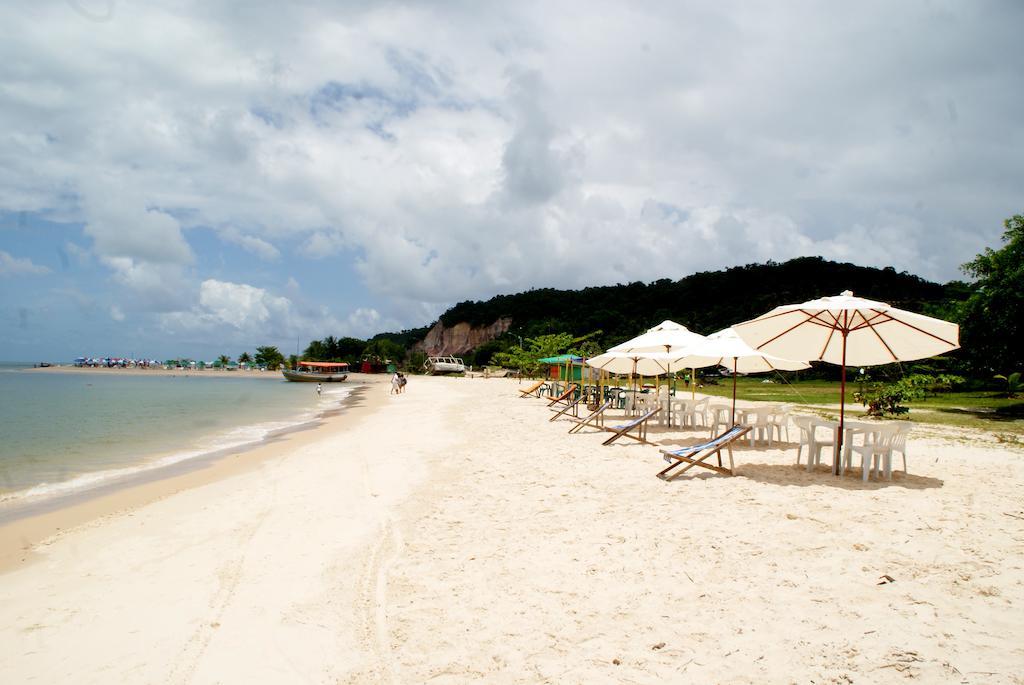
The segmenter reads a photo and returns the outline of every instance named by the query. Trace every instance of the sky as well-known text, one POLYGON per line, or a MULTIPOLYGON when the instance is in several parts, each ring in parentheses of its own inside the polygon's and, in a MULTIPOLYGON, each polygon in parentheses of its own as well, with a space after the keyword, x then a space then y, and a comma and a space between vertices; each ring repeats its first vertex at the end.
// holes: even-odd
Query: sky
POLYGON ((890 266, 941 282, 963 277, 958 266, 1000 240, 1003 219, 1024 211, 1024 53, 1018 48, 1024 3, 1012 1, 776 2, 266 2, 75 0, 8 0, 0 5, 0 360, 58 361, 81 355, 214 358, 275 344, 287 355, 326 335, 359 337, 431 324, 452 303, 541 287, 573 288, 670 278, 737 265, 812 255, 869 266, 890 266))

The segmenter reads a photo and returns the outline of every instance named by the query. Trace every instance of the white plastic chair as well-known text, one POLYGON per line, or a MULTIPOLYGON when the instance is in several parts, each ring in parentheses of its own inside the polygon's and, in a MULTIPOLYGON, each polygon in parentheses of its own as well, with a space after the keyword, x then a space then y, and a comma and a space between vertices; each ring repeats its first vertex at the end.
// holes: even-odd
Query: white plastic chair
POLYGON ((687 406, 688 410, 688 419, 690 427, 697 428, 697 419, 699 418, 701 427, 708 427, 707 415, 710 399, 706 397, 695 402, 691 401, 687 406))
MULTIPOLYGON (((903 463, 903 471, 906 476, 907 472, 906 442, 913 425, 910 421, 898 421, 894 424, 898 426, 898 430, 893 440, 891 448, 892 452, 901 452, 903 463)), ((887 473, 887 478, 891 476, 891 464, 890 469, 887 473)))
POLYGON ((769 447, 771 447, 772 441, 773 426, 771 422, 772 408, 760 407, 755 409, 747 410, 744 424, 751 427, 750 435, 750 444, 753 447, 758 439, 764 439, 769 447))
POLYGON ((863 445, 850 445, 847 459, 846 468, 851 467, 852 453, 858 453, 861 457, 862 480, 867 482, 870 470, 877 479, 880 466, 881 466, 887 478, 891 477, 891 458, 893 442, 900 428, 894 424, 884 424, 867 436, 863 445))
POLYGON ((712 404, 708 406, 708 422, 711 438, 716 436, 732 427, 734 424, 730 405, 722 404, 712 404), (722 431, 718 430, 721 426, 722 431))
POLYGON ((685 427, 685 418, 688 400, 680 399, 670 399, 670 411, 672 419, 672 425, 677 428, 681 428, 685 427))
POLYGON ((782 442, 783 431, 785 431, 786 438, 786 442, 789 442, 788 428, 790 419, 790 413, 792 409, 792 405, 785 404, 779 407, 772 414, 769 419, 772 428, 775 432, 778 440, 782 442))
POLYGON ((793 422, 800 431, 800 442, 798 446, 796 462, 799 466, 802 449, 806 446, 808 450, 806 471, 810 472, 821 462, 821 450, 825 447, 835 447, 834 432, 830 427, 816 422, 815 418, 810 416, 793 416, 793 422), (827 438, 819 438, 817 434, 817 428, 824 428, 833 439, 827 438))

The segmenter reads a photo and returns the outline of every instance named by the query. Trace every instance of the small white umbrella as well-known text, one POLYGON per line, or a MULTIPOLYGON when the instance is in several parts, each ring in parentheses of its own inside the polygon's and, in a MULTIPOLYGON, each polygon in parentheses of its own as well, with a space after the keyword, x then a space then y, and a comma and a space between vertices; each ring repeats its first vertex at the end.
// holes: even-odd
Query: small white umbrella
POLYGON ((629 374, 651 376, 657 376, 668 373, 670 361, 676 357, 662 352, 630 353, 619 352, 606 352, 595 357, 586 359, 585 363, 589 366, 607 371, 611 373, 624 375, 629 374))
MULTIPOLYGON (((779 306, 758 318, 732 326, 740 337, 757 350, 784 358, 800 358, 823 361, 841 365, 841 396, 840 421, 836 453, 841 454, 844 425, 846 366, 868 366, 921 359, 951 351, 959 348, 959 327, 953 323, 896 308, 885 303, 854 297, 852 292, 844 291, 840 296, 820 298, 800 304, 779 306)), ((839 473, 839 460, 835 458, 833 468, 835 475, 839 473)))
MULTIPOLYGON (((691 331, 681 324, 670 320, 665 320, 639 336, 611 348, 608 352, 618 352, 634 354, 643 354, 661 352, 681 356, 687 353, 689 349, 698 343, 703 341, 706 337, 691 331)), ((666 372, 671 373, 671 366, 666 372)))
MULTIPOLYGON (((595 357, 586 359, 585 364, 614 374, 635 376, 639 374, 645 376, 659 376, 669 372, 670 360, 674 357, 663 352, 628 353, 624 352, 606 352, 595 357)), ((630 385, 632 389, 632 380, 630 385)))
POLYGON ((811 367, 807 362, 777 357, 754 349, 749 345, 730 327, 707 336, 705 340, 693 347, 691 353, 685 357, 674 362, 688 367, 697 368, 709 366, 726 366, 732 370, 733 376, 732 411, 735 416, 736 390, 736 373, 748 374, 768 372, 774 370, 799 370, 811 367))
POLYGON ((670 320, 666 320, 637 337, 610 348, 608 352, 642 353, 653 352, 680 353, 706 338, 702 335, 690 331, 684 326, 670 320))

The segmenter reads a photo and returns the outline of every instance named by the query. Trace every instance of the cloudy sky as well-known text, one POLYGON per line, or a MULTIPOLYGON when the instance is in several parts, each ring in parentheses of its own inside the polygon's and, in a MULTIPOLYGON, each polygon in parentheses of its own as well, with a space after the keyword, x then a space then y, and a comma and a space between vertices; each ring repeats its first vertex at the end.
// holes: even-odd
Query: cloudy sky
POLYGON ((0 5, 0 359, 61 361, 81 355, 232 357, 266 343, 288 352, 326 334, 358 336, 428 324, 450 303, 538 287, 575 287, 684 276, 695 271, 808 255, 906 270, 940 282, 959 277, 958 266, 986 246, 998 246, 1002 219, 1024 210, 1024 55, 1018 46, 1024 3, 987 1, 819 2, 262 2, 78 0, 8 0, 0 5))

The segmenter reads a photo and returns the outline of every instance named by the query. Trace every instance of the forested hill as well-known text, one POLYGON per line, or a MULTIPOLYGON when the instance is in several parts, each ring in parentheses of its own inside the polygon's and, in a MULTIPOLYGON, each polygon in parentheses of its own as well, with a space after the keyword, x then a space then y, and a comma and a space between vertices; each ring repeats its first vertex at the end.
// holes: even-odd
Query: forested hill
POLYGON ((909 310, 941 315, 951 302, 967 297, 968 287, 958 282, 942 285, 890 268, 880 269, 827 261, 818 257, 804 257, 781 263, 752 264, 720 271, 696 273, 676 281, 666 279, 648 283, 634 283, 577 290, 537 289, 512 295, 501 295, 482 302, 462 302, 447 310, 439 319, 447 328, 463 322, 476 326, 488 325, 503 317, 512 318, 511 332, 525 337, 554 332, 567 332, 580 336, 596 330, 604 331, 598 341, 604 347, 625 340, 666 319, 674 320, 697 332, 707 334, 761 314, 778 305, 789 304, 850 290, 857 296, 880 300, 909 310))

